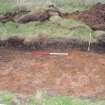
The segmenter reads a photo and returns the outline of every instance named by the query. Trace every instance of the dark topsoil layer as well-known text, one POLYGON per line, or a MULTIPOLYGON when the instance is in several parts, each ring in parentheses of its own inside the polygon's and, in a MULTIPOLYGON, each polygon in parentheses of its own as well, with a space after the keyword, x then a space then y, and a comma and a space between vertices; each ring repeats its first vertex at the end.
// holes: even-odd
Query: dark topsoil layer
MULTIPOLYGON (((82 50, 86 51, 88 50, 89 42, 87 41, 88 42, 81 40, 76 39, 60 38, 45 38, 47 39, 41 38, 37 39, 34 41, 26 42, 24 41, 26 40, 22 39, 16 37, 12 37, 6 40, 1 40, 0 43, 0 47, 12 48, 27 50, 38 50, 51 49, 55 49, 64 50, 70 48, 75 49, 73 48, 78 48, 82 50)), ((90 49, 90 51, 99 52, 105 52, 105 43, 103 43, 96 41, 98 42, 91 42, 90 49)))

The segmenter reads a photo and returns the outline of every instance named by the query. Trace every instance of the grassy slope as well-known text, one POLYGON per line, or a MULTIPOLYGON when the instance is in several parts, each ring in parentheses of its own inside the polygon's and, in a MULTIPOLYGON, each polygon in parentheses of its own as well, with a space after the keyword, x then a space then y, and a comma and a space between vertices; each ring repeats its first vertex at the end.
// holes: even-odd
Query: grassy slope
MULTIPOLYGON (((7 39, 8 37, 15 36, 24 37, 22 38, 38 37, 38 35, 42 35, 48 37, 63 37, 80 38, 86 40, 90 39, 89 38, 89 34, 91 33, 91 30, 88 29, 87 26, 83 25, 85 26, 71 30, 68 28, 79 24, 81 27, 82 23, 74 21, 74 20, 66 20, 63 22, 62 20, 62 24, 61 26, 58 24, 51 21, 47 21, 42 23, 38 22, 34 22, 26 24, 19 24, 17 23, 9 22, 4 25, 1 22, 0 25, 0 35, 1 39, 7 39), (70 23, 69 27, 68 24, 68 23, 70 23), (65 22, 67 21, 67 23, 65 22)), ((94 32, 92 32, 93 37, 94 39, 94 32)))
MULTIPOLYGON (((23 37, 27 39, 28 38, 37 37, 39 35, 46 35, 48 37, 68 37, 79 38, 87 40, 89 39, 89 35, 92 31, 92 36, 93 36, 92 38, 94 39, 94 35, 95 35, 93 31, 89 30, 85 24, 84 27, 71 30, 69 30, 69 27, 75 26, 79 24, 79 25, 83 25, 84 24, 77 21, 71 20, 64 19, 66 20, 56 19, 58 20, 54 19, 53 20, 44 22, 42 23, 38 22, 34 22, 26 24, 21 24, 10 22, 9 22, 5 24, 0 23, 0 38, 3 39, 7 39, 8 37, 15 36, 23 37)), ((76 10, 74 9, 78 9, 81 10, 80 8, 84 9, 83 10, 87 8, 89 6, 81 4, 80 5, 76 5, 68 0, 67 0, 64 2, 63 0, 59 1, 60 0, 55 1, 57 0, 51 0, 55 3, 60 7, 64 9, 62 10, 69 10, 70 12, 70 9, 74 11, 76 10)), ((12 9, 16 7, 16 3, 10 1, 16 1, 14 0, 0 0, 0 12, 3 13, 8 12, 6 11, 11 11, 12 9)), ((36 7, 36 4, 33 6, 35 10, 36 7)), ((42 3, 43 5, 43 2, 39 2, 42 3)), ((28 6, 31 4, 27 5, 28 6)), ((44 0, 40 0, 42 1, 44 0)))

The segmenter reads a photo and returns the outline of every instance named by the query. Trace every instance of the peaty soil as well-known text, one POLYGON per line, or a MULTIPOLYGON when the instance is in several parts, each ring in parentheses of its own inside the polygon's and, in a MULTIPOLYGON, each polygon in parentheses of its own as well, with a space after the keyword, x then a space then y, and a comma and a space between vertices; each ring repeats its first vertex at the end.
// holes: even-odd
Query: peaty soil
MULTIPOLYGON (((5 40, 0 40, 0 47, 11 48, 19 49, 20 50, 30 50, 28 51, 37 50, 45 50, 50 48, 51 49, 56 49, 65 50, 70 48, 73 49, 78 48, 84 51, 87 51, 89 46, 89 41, 87 40, 88 41, 84 40, 75 38, 64 38, 60 37, 54 38, 49 38, 41 36, 37 37, 39 38, 34 39, 30 39, 30 41, 26 41, 26 39, 25 38, 11 37, 5 40)), ((91 42, 90 45, 90 51, 100 53, 104 53, 105 51, 105 47, 104 36, 100 36, 98 37, 97 38, 97 39, 91 42)))

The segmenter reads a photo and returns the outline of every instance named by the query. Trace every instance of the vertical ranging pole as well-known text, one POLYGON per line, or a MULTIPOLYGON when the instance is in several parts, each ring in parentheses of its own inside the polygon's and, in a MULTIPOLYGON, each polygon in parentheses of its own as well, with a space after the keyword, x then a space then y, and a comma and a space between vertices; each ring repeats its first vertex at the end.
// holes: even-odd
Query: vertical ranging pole
POLYGON ((90 51, 91 46, 92 34, 90 32, 89 39, 88 51, 90 51))

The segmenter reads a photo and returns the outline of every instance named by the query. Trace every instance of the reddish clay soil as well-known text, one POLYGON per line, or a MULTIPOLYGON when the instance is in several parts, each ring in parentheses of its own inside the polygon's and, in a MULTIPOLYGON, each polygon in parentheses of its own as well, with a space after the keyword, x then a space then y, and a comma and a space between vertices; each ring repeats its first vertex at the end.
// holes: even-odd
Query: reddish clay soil
POLYGON ((91 96, 104 97, 105 95, 105 54, 98 54, 90 52, 85 52, 77 50, 65 50, 70 54, 67 56, 34 56, 30 53, 32 52, 25 51, 21 51, 12 49, 8 49, 0 48, 0 90, 7 90, 20 93, 31 94, 37 90, 39 89, 44 90, 46 90, 55 94, 69 95, 80 96, 91 96))

